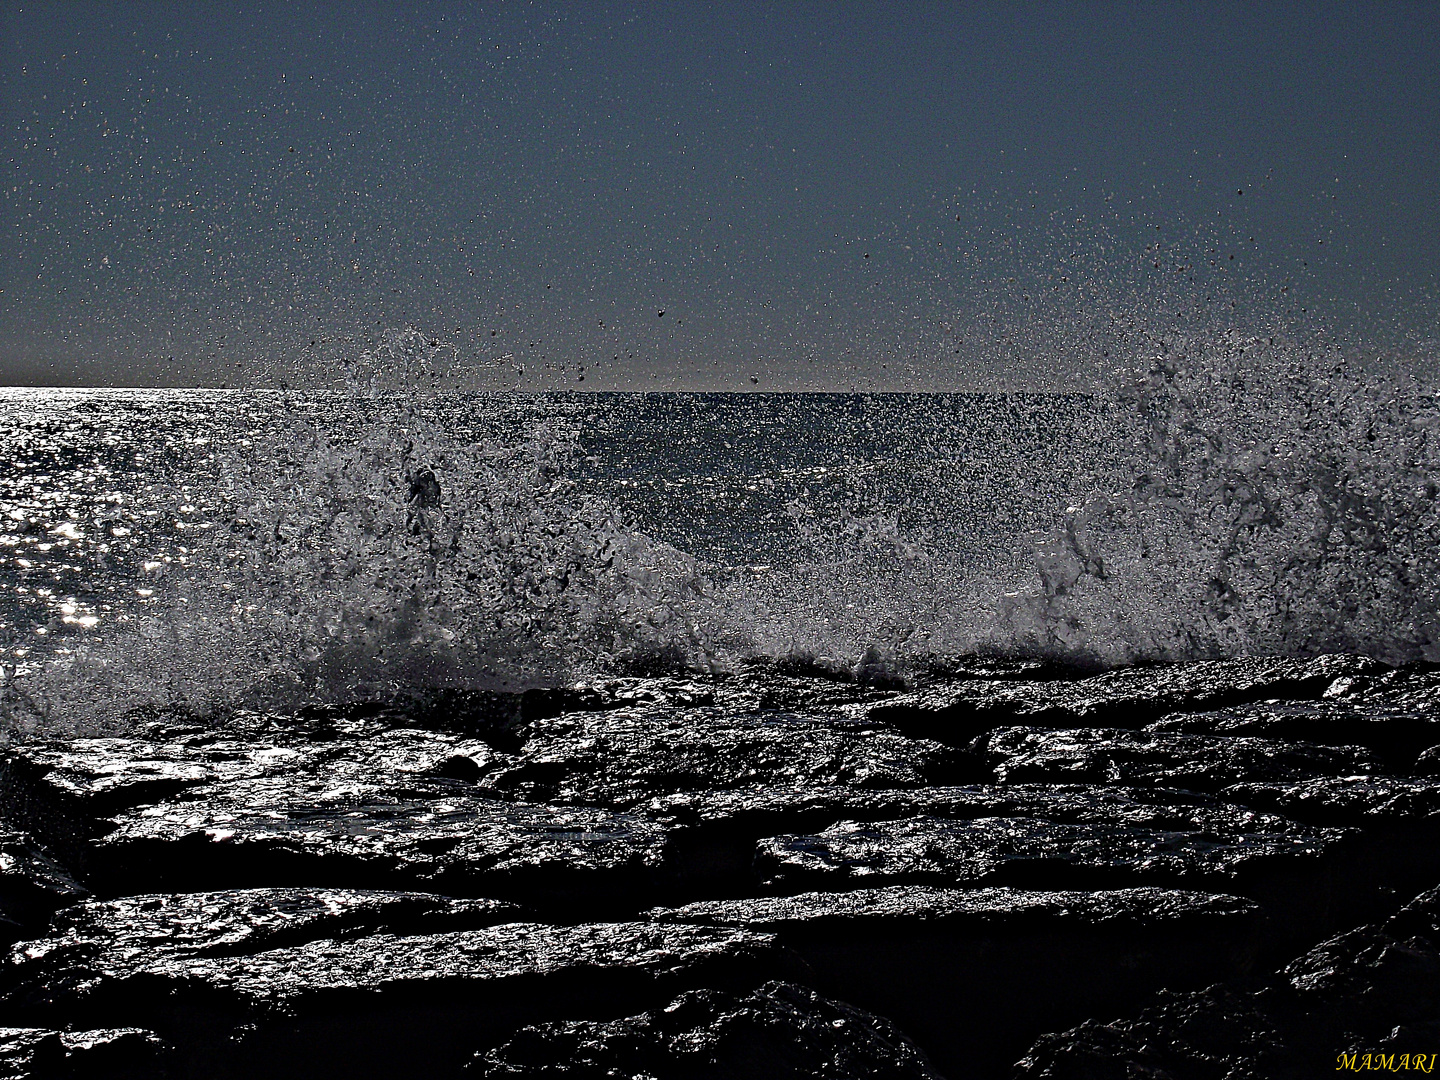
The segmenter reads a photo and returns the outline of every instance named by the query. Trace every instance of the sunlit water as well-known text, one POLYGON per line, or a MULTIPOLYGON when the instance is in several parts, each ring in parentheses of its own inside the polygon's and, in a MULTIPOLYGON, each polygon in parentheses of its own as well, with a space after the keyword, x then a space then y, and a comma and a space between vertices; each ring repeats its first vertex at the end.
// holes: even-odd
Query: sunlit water
MULTIPOLYGON (((538 423, 552 423, 576 435, 584 452, 576 477, 587 489, 629 511, 638 527, 722 572, 787 565, 805 550, 792 506, 829 519, 848 509, 899 507, 909 528, 938 530, 987 549, 1013 547, 1031 532, 1056 525, 1066 500, 1094 474, 1085 457, 1094 405, 1086 397, 967 395, 560 394, 444 397, 426 405, 444 429, 462 439, 517 440, 538 423)), ((215 451, 277 436, 299 415, 342 434, 379 407, 340 396, 301 398, 274 393, 197 390, 0 388, 0 619, 13 653, 45 652, 104 625, 154 593, 154 583, 171 565, 185 565, 211 525, 216 498, 215 451)))
MULTIPOLYGON (((369 379, 328 395, 204 391, 12 390, 0 394, 0 576, 5 722, 25 727, 160 705, 199 711, 384 695, 438 686, 517 686, 625 670, 710 669, 799 655, 840 672, 908 674, 967 651, 1036 655, 1095 665, 1222 655, 1363 651, 1390 660, 1440 659, 1440 417, 1426 389, 1352 372, 1343 360, 1256 335, 1135 335, 1130 356, 1095 393, 1010 395, 412 395, 369 379)), ((424 337, 398 334, 393 355, 408 364, 424 337)))

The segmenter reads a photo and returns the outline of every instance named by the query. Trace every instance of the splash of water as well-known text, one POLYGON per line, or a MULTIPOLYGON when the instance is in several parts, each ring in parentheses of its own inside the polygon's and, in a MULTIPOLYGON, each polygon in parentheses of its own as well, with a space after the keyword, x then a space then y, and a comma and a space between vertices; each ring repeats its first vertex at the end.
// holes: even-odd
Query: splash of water
MULTIPOLYGON (((1104 379, 1095 400, 1092 433, 1096 472, 1088 490, 1075 491, 1057 529, 1035 537, 1028 567, 1019 546, 984 549, 970 542, 973 520, 943 533, 903 525, 908 507, 868 504, 831 521, 813 522, 796 507, 806 557, 761 583, 731 588, 731 610, 748 614, 757 649, 775 655, 804 655, 856 670, 879 657, 896 670, 913 674, 965 653, 1043 657, 1082 667, 1246 655, 1310 655, 1331 651, 1363 653, 1392 662, 1440 659, 1440 407, 1413 379, 1358 370, 1336 349, 1307 348, 1277 334, 1156 332, 1131 325, 1109 339, 1133 357, 1104 379)), ((943 467, 934 470, 926 499, 953 504, 943 467)), ((1005 447, 996 447, 994 468, 1005 468, 1005 447)))
POLYGON ((1013 650, 1106 664, 1251 654, 1305 655, 1334 650, 1365 653, 1396 662, 1440 657, 1440 451, 1436 400, 1411 381, 1355 372, 1338 352, 1303 349, 1278 337, 1228 333, 1216 337, 1139 335, 1143 358, 1111 379, 1115 437, 1126 441, 1131 469, 1121 482, 1068 508, 1064 528, 1040 546, 1036 562, 1039 586, 1003 599, 997 642, 1013 650))
MULTIPOLYGON (((174 708, 201 715, 243 708, 291 709, 313 700, 343 701, 442 688, 513 688, 559 681, 587 672, 653 663, 657 656, 679 666, 704 666, 710 653, 702 617, 706 588, 693 558, 640 532, 618 507, 583 490, 573 477, 580 449, 574 435, 540 423, 518 441, 460 439, 427 417, 421 398, 377 395, 376 357, 366 357, 355 384, 366 400, 345 402, 340 426, 297 407, 281 430, 215 448, 212 528, 186 560, 155 571, 166 574, 148 608, 30 678, 8 678, 0 689, 0 705, 11 728, 105 729, 137 711, 174 708)), ((387 338, 387 357, 406 379, 433 349, 427 338, 416 336, 387 338)))
MULTIPOLYGON (((285 429, 215 448, 212 528, 186 560, 173 563, 150 604, 36 676, 3 680, 0 709, 10 727, 105 728, 136 708, 176 707, 195 713, 389 696, 439 687, 500 688, 561 681, 599 671, 726 667, 760 657, 883 682, 974 652, 1040 656, 1099 666, 1167 659, 1352 650, 1389 660, 1440 659, 1440 409, 1415 383, 1356 372, 1337 353, 1299 347, 1277 335, 1131 333, 1132 356, 1092 404, 1094 472, 1028 563, 1021 546, 997 533, 978 545, 959 466, 939 448, 904 495, 859 487, 848 509, 818 511, 797 501, 788 508, 803 556, 753 575, 709 580, 695 558, 643 534, 620 508, 576 482, 577 440, 543 423, 519 438, 464 438, 431 419, 422 397, 400 392, 437 366, 438 345, 416 332, 395 333, 354 365, 351 397, 338 412, 296 406, 285 429)), ((988 469, 1022 472, 998 445, 988 469)))

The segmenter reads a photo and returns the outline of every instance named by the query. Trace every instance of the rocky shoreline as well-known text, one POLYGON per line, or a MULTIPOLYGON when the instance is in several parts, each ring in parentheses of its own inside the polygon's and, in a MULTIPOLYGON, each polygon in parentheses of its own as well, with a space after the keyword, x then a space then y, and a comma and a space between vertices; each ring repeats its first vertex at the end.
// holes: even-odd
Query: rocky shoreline
POLYGON ((0 759, 0 927, 11 950, 0 987, 0 1077, 365 1077, 590 1078, 853 1077, 1196 1078, 1311 1076, 1355 1055, 1440 1052, 1440 670, 1334 657, 1169 664, 1086 676, 1040 664, 973 661, 913 688, 774 669, 702 678, 629 678, 524 694, 453 694, 402 707, 314 708, 296 716, 239 715, 218 726, 160 717, 124 737, 12 742, 0 759))

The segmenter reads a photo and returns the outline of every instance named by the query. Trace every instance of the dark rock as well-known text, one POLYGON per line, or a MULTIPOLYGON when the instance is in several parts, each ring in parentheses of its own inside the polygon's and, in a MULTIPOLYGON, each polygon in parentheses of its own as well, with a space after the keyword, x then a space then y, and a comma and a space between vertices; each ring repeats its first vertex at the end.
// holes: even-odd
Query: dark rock
POLYGON ((1440 781, 1423 778, 1363 775, 1322 778, 1291 783, 1245 783, 1227 787, 1221 793, 1224 797, 1245 805, 1282 814, 1303 821, 1342 827, 1369 826, 1387 822, 1421 824, 1434 820, 1440 823, 1440 781))
POLYGON ((1034 891, 1006 887, 958 889, 917 886, 892 886, 835 893, 815 893, 701 901, 674 908, 656 908, 645 914, 650 921, 742 928, 779 936, 783 942, 798 945, 817 940, 940 933, 950 937, 977 938, 1016 933, 1026 936, 1062 928, 1134 933, 1159 925, 1197 929, 1223 924, 1244 936, 1258 929, 1259 906, 1241 897, 1147 887, 1099 891, 1034 891))
POLYGON ((26 933, 42 929, 53 912, 84 899, 89 894, 60 863, 26 834, 3 832, 0 836, 0 944, 7 944, 26 933))
POLYGON ((1258 1008, 1253 996, 1215 987, 1202 992, 1189 994, 1160 993, 1158 1002, 1135 1019, 1104 1023, 1091 1020, 1065 1032, 1043 1036, 1015 1066, 1013 1080, 1293 1080, 1316 1075, 1267 1015, 1258 1008))
POLYGON ((503 1045, 476 1059, 470 1073, 488 1080, 613 1080, 618 1077, 662 1077, 666 1080, 849 1080, 860 1077, 888 1080, 941 1080, 918 1048, 888 1020, 792 984, 772 982, 748 994, 708 990, 688 992, 663 1009, 611 1022, 570 1021, 525 1028, 503 1045))
POLYGON ((677 792, 829 785, 864 788, 912 788, 955 779, 959 768, 955 751, 934 742, 916 741, 861 721, 848 721, 843 717, 805 716, 774 710, 739 713, 710 709, 618 710, 600 714, 575 714, 530 725, 529 738, 515 757, 495 764, 480 782, 485 790, 535 801, 553 801, 626 808, 658 796, 677 792))
MULTIPOLYGON (((680 794, 652 799, 644 808, 648 814, 677 827, 725 826, 741 823, 774 832, 773 826, 825 826, 840 820, 876 821, 925 815, 960 818, 1014 816, 1073 823, 1127 821, 1159 829, 1223 828, 1235 822, 1238 808, 1209 794, 1174 789, 1081 784, 1005 785, 984 784, 924 787, 916 789, 867 789, 833 786, 784 788, 680 794)), ((1239 809, 1242 818, 1251 819, 1255 816, 1239 809)), ((1271 822, 1286 827, 1278 818, 1271 822)))
POLYGON ((889 724, 908 734, 962 746, 993 727, 1018 724, 1059 728, 1098 726, 1136 728, 1176 710, 1207 710, 1269 699, 1318 700, 1340 680, 1374 676, 1389 670, 1374 660, 1347 656, 1324 656, 1309 660, 1278 658, 1209 661, 1127 668, 1073 681, 974 681, 911 693, 871 707, 867 715, 876 722, 889 724))
MULTIPOLYGON (((752 871, 757 842, 780 833, 810 834, 844 821, 867 823, 922 817, 946 819, 1021 818, 1062 824, 1187 837, 1197 849, 1213 843, 1233 848, 1254 861, 1259 872, 1268 841, 1252 847, 1253 837, 1272 837, 1287 846, 1295 838, 1315 839, 1315 833, 1273 815, 1259 814, 1204 794, 1172 790, 1084 785, 984 785, 872 791, 841 787, 810 788, 680 795, 651 801, 646 812, 666 824, 671 833, 665 856, 669 874, 695 895, 734 895, 736 887, 753 892, 752 871)), ((1285 879, 1279 865, 1268 868, 1278 882, 1285 879)), ((1322 873, 1323 860, 1309 869, 1322 873)))
POLYGON ((305 749, 223 739, 206 732, 193 732, 178 740, 161 742, 137 738, 78 739, 68 743, 40 743, 13 747, 0 754, 0 817, 35 834, 46 844, 67 857, 83 849, 84 841, 97 832, 99 820, 129 807, 160 801, 207 783, 276 774, 296 767, 309 752, 305 749))
POLYGON ((191 958, 244 956, 325 939, 348 939, 367 934, 419 935, 480 928, 521 920, 525 914, 516 906, 493 900, 456 900, 431 894, 309 888, 139 895, 108 901, 87 901, 57 914, 46 937, 17 946, 6 974, 10 1006, 32 1008, 66 998, 76 986, 100 980, 137 962, 176 964, 191 958))
POLYGON ((1291 781, 1378 772, 1381 768, 1370 752, 1360 747, 1339 747, 1243 737, 1218 737, 1098 728, 1056 730, 1028 727, 998 728, 975 741, 976 752, 990 764, 1000 783, 1044 783, 1151 784, 1210 791, 1241 782, 1291 781))
POLYGON ((1387 712, 1435 716, 1440 709, 1440 665, 1418 664, 1404 668, 1369 672, 1338 680, 1327 693, 1326 698, 1353 702, 1363 708, 1387 712))
MULTIPOLYGON (((374 934, 343 940, 325 939, 237 956, 197 956, 180 951, 114 950, 91 978, 48 985, 45 998, 23 995, 6 1002, 12 1015, 83 1024, 96 1015, 145 1026, 173 1042, 188 1077, 393 1077, 399 1075, 453 1075, 471 1054, 495 1046, 522 1026, 555 1018, 608 1019, 659 1007, 683 990, 702 988, 744 990, 774 978, 806 978, 804 966, 767 936, 729 929, 647 923, 551 925, 512 923, 483 929, 413 936, 374 934)), ((16 948, 23 973, 30 945, 16 948)))
POLYGON ((85 1031, 61 1031, 33 1028, 0 1028, 0 1080, 149 1080, 166 1075, 163 1045, 152 1032, 131 1028, 105 1029, 85 1031))
POLYGON ((1344 1029, 1379 1039, 1397 1024, 1432 1021, 1440 1017, 1440 887, 1421 894, 1382 924, 1360 927, 1319 944, 1283 969, 1291 998, 1284 1003, 1303 1012, 1306 1025, 1334 1034, 1344 1029))
POLYGON ((648 907, 651 887, 662 862, 665 833, 662 826, 637 817, 586 808, 545 807, 474 797, 455 786, 444 798, 402 799, 385 790, 337 781, 266 778, 207 788, 205 800, 138 808, 118 817, 114 830, 92 842, 88 864, 92 885, 101 895, 275 886, 312 886, 433 890, 457 896, 495 896, 596 914, 648 907))
POLYGON ((1440 777, 1440 744, 1428 748, 1419 754, 1411 770, 1412 775, 1433 778, 1440 777))
POLYGON ((253 729, 254 741, 236 738, 236 731, 163 729, 164 740, 133 738, 83 739, 64 744, 42 743, 13 747, 0 756, 0 817, 31 832, 83 876, 88 872, 89 840, 111 829, 110 818, 148 805, 184 800, 206 801, 249 783, 258 790, 282 791, 289 786, 335 789, 349 785, 381 790, 389 800, 442 797, 452 792, 455 778, 473 783, 498 755, 483 741, 413 728, 390 728, 367 719, 342 728, 326 720, 323 738, 314 739, 313 725, 303 724, 298 736, 281 717, 243 716, 234 721, 253 729))
POLYGON ((209 731, 190 732, 163 742, 136 738, 81 739, 66 743, 41 743, 12 747, 0 760, 0 809, 10 821, 26 818, 20 804, 31 802, 43 816, 57 811, 67 816, 93 822, 134 807, 186 797, 197 790, 237 781, 271 777, 321 774, 336 779, 366 783, 399 782, 435 774, 446 761, 460 754, 472 757, 480 769, 497 756, 484 742, 415 728, 386 728, 316 741, 300 738, 266 723, 252 742, 209 731))
POLYGON ((1333 879, 1343 833, 1302 828, 1235 809, 1228 826, 1186 830, 1161 830, 1120 820, 1071 824, 1016 817, 994 817, 965 820, 925 817, 871 823, 843 822, 811 835, 783 835, 759 841, 755 866, 772 891, 841 890, 903 882, 970 886, 1004 884, 1047 889, 1112 888, 1145 884, 1235 892, 1260 900, 1285 917, 1282 933, 1297 934, 1328 925, 1337 885, 1333 879))
POLYGON ((649 913, 653 919, 735 927, 772 934, 799 953, 817 974, 820 989, 889 1016, 924 1045, 940 1068, 953 1076, 996 1070, 1014 1060, 1040 1033, 1102 1011, 1132 1008, 1159 987, 1203 986, 1217 979, 1244 976, 1255 956, 1261 922, 1258 906, 1234 897, 1143 888, 1105 892, 1036 892, 1002 888, 962 890, 901 886, 850 892, 703 902, 649 913))
POLYGON ((1058 1080, 1089 1078, 1169 1077, 1223 1080, 1228 1077, 1303 1077, 1350 1070, 1340 1054, 1374 1052, 1436 1052, 1436 1047, 1415 1046, 1416 1037, 1433 1030, 1440 1011, 1440 891, 1429 890, 1384 923, 1360 927, 1324 941, 1288 965, 1273 984, 1251 994, 1218 985, 1200 994, 1161 993, 1157 1003, 1132 1019, 1105 1024, 1089 1022, 1067 1032, 1041 1038, 1016 1068, 1016 1078, 1058 1080))
POLYGON ((1393 889, 1408 894, 1440 879, 1440 780, 1386 776, 1329 777, 1294 783, 1236 785, 1222 790, 1227 799, 1317 826, 1361 829, 1360 842, 1353 847, 1354 860, 1346 878, 1357 883, 1368 883, 1372 894, 1368 900, 1358 895, 1354 918, 1373 918, 1385 903, 1393 903, 1393 889))
POLYGON ((1364 746, 1376 754, 1387 771, 1408 771, 1422 749, 1440 742, 1440 715, 1336 700, 1314 702, 1249 704, 1216 711, 1172 714, 1150 724, 1145 730, 1162 733, 1252 737, 1335 746, 1364 746))

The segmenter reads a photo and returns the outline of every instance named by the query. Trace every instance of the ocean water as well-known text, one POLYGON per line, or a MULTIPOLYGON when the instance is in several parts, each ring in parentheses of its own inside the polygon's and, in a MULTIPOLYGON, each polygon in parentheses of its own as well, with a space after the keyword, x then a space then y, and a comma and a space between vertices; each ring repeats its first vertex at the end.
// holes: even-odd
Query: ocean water
MULTIPOLYGON (((807 551, 800 514, 836 521, 843 513, 891 509, 913 531, 943 532, 978 549, 1011 549, 1032 531, 1055 527, 1068 497, 1094 479, 1083 452, 1093 443, 1094 399, 1083 395, 614 394, 436 395, 423 404, 427 420, 461 444, 521 442, 535 427, 548 427, 578 440, 572 476, 587 494, 621 508, 638 530, 694 556, 712 573, 740 573, 794 565, 807 551)), ((309 421, 338 439, 385 413, 385 404, 338 394, 303 397, 278 393, 206 390, 0 388, 0 591, 0 623, 11 651, 45 654, 143 607, 159 578, 191 563, 218 510, 217 451, 246 454, 246 444, 285 442, 292 424, 309 421)))
POLYGON ((75 389, 0 390, 0 624, 5 724, 30 728, 68 717, 103 726, 137 708, 277 707, 446 686, 514 686, 629 670, 713 669, 799 656, 851 675, 882 669, 902 679, 965 652, 1043 655, 1096 666, 1201 656, 1354 650, 1392 659, 1440 659, 1440 528, 1435 396, 1422 387, 1352 372, 1339 356, 1308 353, 1272 338, 1233 334, 1146 339, 1094 392, 1066 394, 831 395, 669 394, 417 395, 400 379, 323 392, 75 389))

